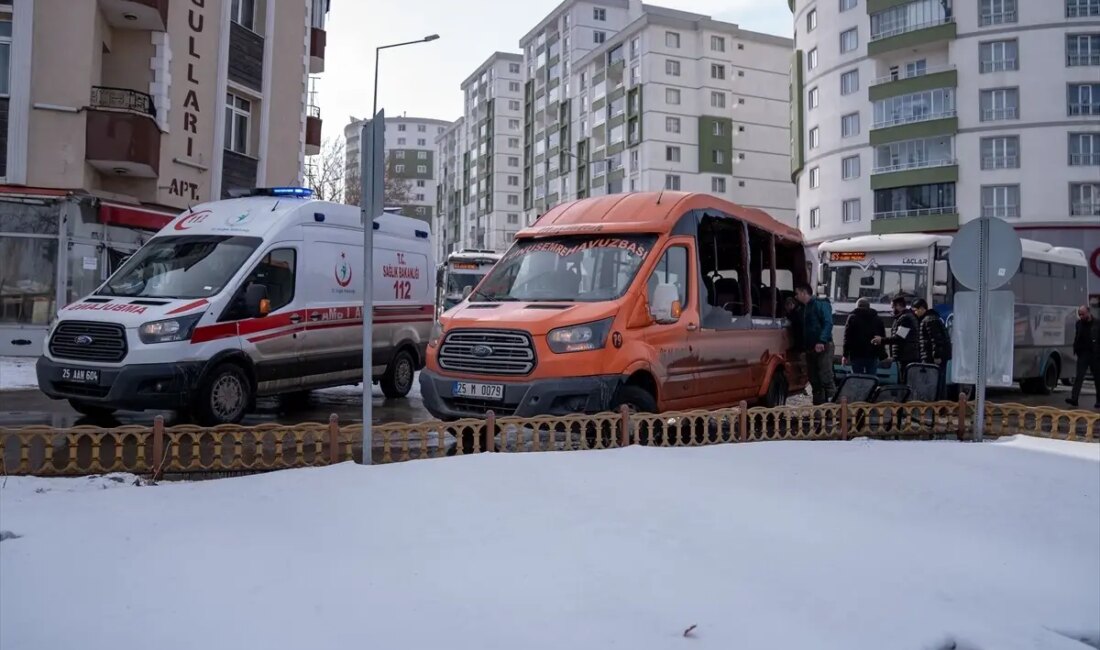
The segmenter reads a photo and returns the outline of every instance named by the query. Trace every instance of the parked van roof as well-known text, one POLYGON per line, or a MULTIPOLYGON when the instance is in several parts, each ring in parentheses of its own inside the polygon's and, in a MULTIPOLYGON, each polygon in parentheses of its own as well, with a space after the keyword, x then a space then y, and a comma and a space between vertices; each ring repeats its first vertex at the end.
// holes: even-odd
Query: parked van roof
POLYGON ((801 232, 780 222, 761 210, 745 207, 708 194, 666 191, 662 192, 639 192, 616 194, 578 200, 558 205, 543 215, 532 225, 517 233, 517 238, 533 238, 567 234, 584 234, 604 232, 630 232, 663 234, 672 231, 679 219, 690 210, 703 209, 714 209, 771 232, 784 239, 802 242, 801 232))

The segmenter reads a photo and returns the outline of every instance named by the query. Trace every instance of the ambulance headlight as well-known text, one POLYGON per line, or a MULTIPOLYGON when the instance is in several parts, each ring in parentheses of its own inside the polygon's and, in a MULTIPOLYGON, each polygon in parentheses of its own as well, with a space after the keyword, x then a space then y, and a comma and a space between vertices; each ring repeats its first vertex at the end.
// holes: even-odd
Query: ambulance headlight
POLYGON ((196 324, 203 314, 201 312, 196 314, 146 323, 139 327, 139 337, 142 342, 147 344, 189 340, 196 324))

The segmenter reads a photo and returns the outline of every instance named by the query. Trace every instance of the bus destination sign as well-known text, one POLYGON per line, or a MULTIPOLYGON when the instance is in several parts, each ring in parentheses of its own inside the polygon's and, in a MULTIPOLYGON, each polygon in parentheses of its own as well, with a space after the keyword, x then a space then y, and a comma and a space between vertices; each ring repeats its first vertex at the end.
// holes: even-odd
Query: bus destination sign
POLYGON ((867 256, 865 252, 859 252, 842 251, 838 252, 830 252, 830 262, 861 262, 865 260, 867 256))

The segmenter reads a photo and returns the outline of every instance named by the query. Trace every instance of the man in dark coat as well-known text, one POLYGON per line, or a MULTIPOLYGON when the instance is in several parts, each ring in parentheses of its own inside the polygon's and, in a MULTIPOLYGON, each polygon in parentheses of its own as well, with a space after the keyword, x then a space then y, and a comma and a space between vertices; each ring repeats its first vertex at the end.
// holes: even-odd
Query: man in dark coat
POLYGON ((827 299, 814 297, 811 287, 806 283, 795 286, 795 297, 802 305, 802 347, 805 351, 807 368, 812 390, 813 404, 818 405, 828 402, 835 392, 833 365, 832 309, 827 299))
POLYGON ((1077 407, 1082 387, 1087 373, 1091 371, 1094 381, 1097 385, 1097 394, 1094 408, 1100 409, 1100 319, 1094 318, 1087 305, 1078 308, 1078 320, 1076 324, 1073 349, 1077 358, 1076 367, 1076 372, 1070 398, 1065 401, 1072 406, 1077 407))
POLYGON ((946 327, 938 312, 929 309, 927 302, 923 299, 919 299, 913 302, 913 311, 919 322, 919 355, 922 363, 936 365, 939 370, 939 376, 937 390, 937 398, 943 399, 947 368, 947 363, 951 357, 951 341, 946 327))
POLYGON ((910 363, 920 363, 919 338, 919 323, 913 311, 909 308, 907 299, 903 296, 898 296, 892 302, 892 308, 895 316, 890 335, 886 337, 875 336, 873 340, 875 345, 885 344, 889 346, 889 357, 898 364, 898 375, 899 381, 904 381, 905 369, 910 363))
POLYGON ((873 345, 872 340, 876 337, 883 337, 885 333, 884 325, 878 313, 872 307, 868 298, 860 298, 857 302, 857 308, 849 315, 845 326, 842 359, 842 364, 850 365, 854 374, 875 375, 882 350, 881 346, 873 345))

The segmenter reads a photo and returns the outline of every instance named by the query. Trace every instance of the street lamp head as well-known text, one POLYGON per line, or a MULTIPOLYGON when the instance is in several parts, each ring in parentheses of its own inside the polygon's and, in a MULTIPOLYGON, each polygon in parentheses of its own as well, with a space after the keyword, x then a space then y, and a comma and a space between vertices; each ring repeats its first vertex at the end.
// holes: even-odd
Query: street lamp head
POLYGON ((424 42, 428 42, 433 41, 439 39, 439 35, 437 34, 432 34, 428 36, 426 36, 423 40, 424 42))

